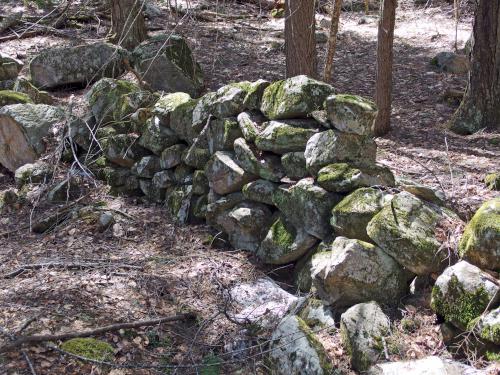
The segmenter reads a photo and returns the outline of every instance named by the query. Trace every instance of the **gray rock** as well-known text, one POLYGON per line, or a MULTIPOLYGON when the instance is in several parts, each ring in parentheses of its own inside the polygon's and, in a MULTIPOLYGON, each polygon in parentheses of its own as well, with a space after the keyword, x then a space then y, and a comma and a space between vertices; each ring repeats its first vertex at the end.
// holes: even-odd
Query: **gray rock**
POLYGON ((234 149, 236 162, 247 172, 258 176, 264 179, 275 182, 279 182, 285 175, 283 168, 282 169, 280 158, 275 155, 271 155, 263 154, 254 149, 246 142, 244 138, 239 138, 234 141, 234 149))
POLYGON ((161 169, 160 164, 160 159, 155 156, 146 156, 141 158, 138 162, 134 164, 132 168, 132 172, 141 178, 148 178, 152 179, 155 174, 161 169))
POLYGON ((300 310, 297 314, 308 326, 325 330, 335 329, 335 321, 334 316, 330 307, 320 300, 309 298, 306 303, 301 306, 300 310))
POLYGON ((201 148, 197 147, 196 142, 184 152, 182 156, 182 159, 185 164, 197 169, 204 169, 209 160, 210 160, 211 154, 208 148, 201 148))
POLYGON ((102 232, 106 231, 109 228, 115 223, 115 219, 112 213, 108 211, 100 214, 98 220, 98 230, 102 232))
POLYGON ((124 49, 115 45, 99 42, 93 44, 70 47, 53 48, 47 49, 38 54, 31 60, 29 68, 32 82, 36 87, 44 89, 51 89, 62 85, 83 84, 94 82, 104 77, 109 77, 113 78, 117 77, 123 73, 125 69, 123 60, 128 57, 128 52, 124 49))
POLYGON ((38 90, 30 81, 23 77, 19 77, 15 82, 13 89, 14 91, 28 95, 35 104, 44 104, 51 105, 54 103, 54 99, 45 91, 38 90))
POLYGON ((15 189, 11 189, 13 188, 2 191, 0 191, 0 213, 6 208, 11 206, 15 204, 19 199, 18 191, 15 189))
POLYGON ((135 162, 148 155, 150 152, 138 144, 138 136, 134 134, 118 134, 104 139, 100 142, 104 152, 104 154, 109 161, 123 167, 131 168, 135 162))
POLYGON ((282 155, 281 160, 282 165, 284 170, 287 177, 292 179, 297 180, 304 178, 308 176, 308 172, 306 166, 306 160, 303 152, 291 152, 282 155))
POLYGON ((262 98, 264 91, 271 83, 262 79, 246 84, 246 90, 247 94, 244 99, 243 103, 246 109, 251 110, 259 110, 261 105, 262 98))
POLYGON ((266 204, 273 205, 272 198, 274 192, 278 189, 278 185, 267 180, 259 180, 253 181, 243 186, 242 191, 245 198, 249 200, 266 204))
POLYGON ((486 340, 500 346, 500 308, 497 308, 481 316, 477 322, 474 329, 478 336, 485 340, 486 340))
POLYGON ((390 333, 390 323, 387 317, 375 302, 357 304, 349 309, 341 316, 341 335, 343 344, 346 348, 350 356, 351 365, 354 370, 361 371, 366 371, 378 360, 382 352, 383 345, 382 339, 390 333))
POLYGON ((140 189, 147 199, 153 202, 157 203, 161 203, 165 200, 166 189, 158 187, 151 179, 139 179, 139 183, 140 189))
POLYGON ((182 154, 187 147, 186 145, 182 144, 178 144, 166 148, 161 154, 160 165, 162 169, 168 169, 178 166, 182 161, 182 154))
POLYGON ((440 205, 444 205, 446 198, 444 192, 440 191, 434 189, 409 179, 398 178, 396 182, 397 187, 414 195, 423 200, 434 203, 440 205))
POLYGON ((160 126, 159 122, 158 122, 156 117, 152 117, 147 123, 146 127, 138 141, 138 144, 146 149, 147 149, 158 155, 160 155, 165 148, 175 145, 179 140, 177 136, 171 129, 164 127, 160 126))
POLYGON ((74 178, 68 178, 63 181, 59 183, 48 192, 47 199, 51 202, 65 202, 73 200, 79 197, 81 193, 80 185, 74 178))
POLYGON ((209 186, 208 179, 207 179, 205 171, 201 170, 195 170, 193 176, 193 193, 199 195, 203 195, 208 194, 209 190, 209 186))
POLYGON ((192 185, 186 185, 173 188, 170 192, 167 193, 166 205, 168 210, 172 217, 175 221, 181 224, 187 224, 190 220, 190 216, 191 206, 193 202, 192 185))
POLYGON ((185 164, 180 164, 175 168, 174 173, 174 178, 175 182, 179 185, 191 185, 193 181, 193 177, 194 169, 191 167, 185 164))
POLYGON ((367 136, 373 136, 373 129, 376 117, 378 112, 375 103, 370 100, 354 95, 339 94, 328 97, 325 102, 326 109, 328 114, 328 118, 331 124, 338 130, 344 132, 367 136))
POLYGON ((371 367, 367 373, 369 375, 398 375, 402 374, 409 375, 421 375, 425 374, 440 375, 486 375, 486 371, 476 369, 461 363, 447 359, 443 359, 436 356, 431 356, 421 359, 412 361, 392 362, 380 364, 371 367))
POLYGON ((239 125, 235 118, 224 118, 220 119, 211 121, 207 129, 207 134, 208 148, 211 154, 212 154, 218 151, 232 151, 234 142, 238 138, 242 136, 242 134, 239 125))
POLYGON ((455 53, 451 52, 440 52, 431 60, 431 64, 437 66, 441 70, 445 72, 456 74, 464 74, 468 72, 470 68, 470 64, 469 59, 466 55, 459 55, 455 53))
POLYGON ((46 183, 52 178, 53 172, 53 168, 47 162, 39 161, 32 164, 26 164, 16 169, 14 177, 17 186, 20 187, 30 183, 46 183))
POLYGON ((229 152, 219 151, 214 154, 208 163, 205 170, 211 188, 218 194, 222 195, 238 191, 247 183, 256 179, 256 176, 250 174, 241 168, 236 162, 234 158, 234 154, 229 152))
POLYGON ((259 112, 241 112, 237 117, 238 123, 243 136, 247 142, 254 142, 256 138, 261 132, 264 128, 264 124, 266 121, 265 117, 259 112))
POLYGON ((383 304, 391 305, 398 304, 401 297, 405 295, 407 290, 406 275, 402 267, 378 247, 363 241, 341 237, 337 237, 331 246, 330 251, 317 252, 312 259, 311 275, 315 286, 321 298, 335 307, 348 307, 361 302, 376 301, 383 304))
POLYGON ((232 193, 225 196, 218 196, 212 189, 208 195, 207 213, 206 218, 208 224, 215 227, 220 230, 223 228, 217 224, 217 218, 225 211, 230 210, 240 203, 244 202, 245 198, 241 192, 232 193))
POLYGON ((174 173, 172 170, 167 170, 165 171, 161 171, 154 174, 152 181, 155 187, 165 189, 174 185, 175 184, 175 180, 174 173))
POLYGON ((0 52, 0 81, 15 80, 23 66, 22 62, 5 54, 0 52))

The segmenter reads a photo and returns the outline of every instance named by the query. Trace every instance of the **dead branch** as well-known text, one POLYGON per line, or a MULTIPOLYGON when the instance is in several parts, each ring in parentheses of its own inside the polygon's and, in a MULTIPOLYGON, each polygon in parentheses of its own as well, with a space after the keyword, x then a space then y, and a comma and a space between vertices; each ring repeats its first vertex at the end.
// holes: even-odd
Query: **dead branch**
POLYGON ((5 353, 19 348, 25 345, 31 345, 49 341, 61 341, 76 338, 95 336, 105 333, 122 329, 130 329, 156 325, 157 324, 194 319, 195 315, 192 313, 185 313, 172 316, 156 318, 157 319, 144 320, 122 323, 117 323, 89 330, 50 335, 41 335, 23 336, 15 340, 10 343, 0 347, 0 353, 5 353))

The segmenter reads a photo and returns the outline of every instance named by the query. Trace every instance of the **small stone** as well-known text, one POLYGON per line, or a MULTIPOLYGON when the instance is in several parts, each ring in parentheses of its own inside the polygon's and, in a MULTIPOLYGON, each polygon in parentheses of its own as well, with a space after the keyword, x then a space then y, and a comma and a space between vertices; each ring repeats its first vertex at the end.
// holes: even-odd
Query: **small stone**
POLYGON ((103 212, 103 213, 99 215, 98 223, 98 227, 99 231, 103 232, 105 231, 115 223, 115 219, 112 213, 110 212, 103 212))
POLYGON ((402 190, 406 191, 416 196, 421 199, 440 205, 443 205, 446 199, 445 194, 441 191, 436 190, 424 185, 418 183, 412 180, 399 178, 396 182, 398 187, 402 190))
POLYGON ((465 55, 459 55, 452 52, 440 52, 431 60, 431 64, 436 66, 441 70, 445 72, 456 74, 464 74, 468 72, 470 67, 470 63, 468 57, 465 55))

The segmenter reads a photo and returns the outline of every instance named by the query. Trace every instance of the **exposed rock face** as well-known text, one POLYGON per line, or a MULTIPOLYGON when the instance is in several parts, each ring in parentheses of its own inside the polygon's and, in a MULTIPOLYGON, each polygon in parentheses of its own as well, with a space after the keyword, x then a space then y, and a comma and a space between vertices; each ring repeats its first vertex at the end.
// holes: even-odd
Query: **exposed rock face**
POLYGON ((471 322, 485 311, 487 307, 493 308, 497 307, 500 301, 500 290, 499 281, 477 267, 461 260, 459 263, 449 267, 438 277, 432 291, 432 297, 431 306, 437 314, 442 315, 446 320, 462 330, 466 330, 471 322))
POLYGON ((291 120, 287 121, 272 121, 266 124, 265 125, 265 129, 256 137, 255 144, 260 150, 273 152, 277 154, 281 154, 298 151, 303 151, 308 141, 319 130, 316 123, 309 121, 304 121, 291 120))
POLYGON ((308 114, 322 107, 325 100, 329 95, 334 93, 333 87, 302 75, 276 82, 267 87, 264 91, 262 99, 261 110, 265 116, 272 120, 279 119, 302 118, 306 118, 308 114))
POLYGON ((49 89, 64 85, 87 84, 94 82, 104 77, 109 77, 113 78, 117 77, 124 72, 125 68, 123 60, 128 58, 128 52, 122 48, 111 44, 99 42, 98 43, 73 47, 51 48, 43 51, 32 59, 29 66, 31 78, 34 85, 39 88, 45 89, 49 89))
POLYGON ((56 107, 46 105, 22 104, 15 104, 0 108, 0 163, 6 168, 13 172, 22 165, 29 163, 33 163, 45 150, 45 145, 43 138, 49 135, 50 130, 58 123, 64 120, 64 112, 56 107))
POLYGON ((410 375, 421 375, 425 374, 440 375, 486 375, 485 371, 479 370, 467 365, 447 359, 442 359, 436 356, 431 356, 425 358, 413 361, 397 362, 393 362, 378 364, 370 368, 367 374, 370 375, 397 375, 401 374, 410 375))
POLYGON ((250 174, 244 170, 236 163, 233 153, 221 151, 220 152, 216 152, 208 163, 206 169, 206 174, 211 188, 218 194, 222 195, 238 191, 247 183, 253 180, 257 179, 254 175, 250 174))
POLYGON ((353 95, 341 94, 328 97, 325 102, 328 118, 331 124, 338 130, 349 133, 368 136, 372 136, 374 123, 378 112, 375 103, 367 99, 353 95))
POLYGON ((341 333, 342 341, 350 356, 352 368, 358 371, 366 371, 372 365, 376 363, 382 352, 382 338, 389 335, 390 327, 389 320, 377 304, 373 302, 369 302, 356 305, 347 310, 341 317, 341 333))
POLYGON ((459 255, 469 262, 483 268, 500 271, 500 197, 486 202, 482 205, 465 228, 464 232, 459 244, 459 255))
POLYGON ((361 302, 375 301, 388 305, 397 304, 402 296, 406 294, 407 289, 405 272, 402 267, 389 256, 376 246, 359 240, 337 237, 331 246, 330 250, 316 253, 312 258, 311 276, 321 298, 336 307, 348 307, 361 302))
POLYGON ((158 35, 143 42, 133 51, 134 61, 134 65, 143 78, 155 91, 174 92, 184 92, 194 96, 198 95, 203 85, 203 76, 200 65, 195 61, 191 51, 184 38, 177 35, 158 35))

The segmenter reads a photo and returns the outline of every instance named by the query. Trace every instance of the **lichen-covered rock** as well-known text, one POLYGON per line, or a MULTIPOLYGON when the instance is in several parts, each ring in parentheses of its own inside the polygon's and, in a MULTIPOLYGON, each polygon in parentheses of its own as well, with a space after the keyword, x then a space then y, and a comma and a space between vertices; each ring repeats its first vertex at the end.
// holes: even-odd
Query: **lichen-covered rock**
POLYGON ((208 148, 201 148, 197 147, 196 143, 183 152, 182 159, 185 164, 197 169, 204 169, 209 160, 210 160, 211 154, 208 148))
POLYGON ((153 178, 154 174, 158 172, 161 169, 160 164, 160 159, 155 156, 145 156, 135 163, 132 168, 132 172, 141 178, 153 178))
POLYGON ((138 180, 136 176, 134 176, 129 168, 124 168, 107 166, 98 171, 97 177, 105 181, 108 186, 115 187, 128 186, 132 190, 137 189, 139 185, 138 184, 138 180))
POLYGON ((226 211, 230 210, 239 204, 245 201, 245 198, 241 192, 232 193, 225 196, 218 196, 212 189, 208 195, 208 199, 206 219, 208 224, 217 228, 221 231, 221 227, 217 223, 217 219, 219 215, 226 211))
POLYGON ((181 224, 187 224, 190 220, 191 205, 193 200, 192 189, 192 185, 184 185, 182 186, 177 186, 167 193, 166 205, 169 212, 172 217, 177 222, 181 224))
POLYGON ((272 363, 273 373, 285 375, 285 374, 296 375, 302 374, 315 375, 325 375, 333 373, 333 367, 328 358, 325 349, 309 326, 299 317, 294 315, 284 317, 272 335, 271 340, 270 362, 272 363))
POLYGON ((0 108, 0 163, 6 168, 13 172, 22 165, 29 163, 33 163, 45 150, 45 143, 42 139, 49 135, 51 129, 58 123, 64 120, 64 112, 56 107, 46 105, 24 104, 14 104, 0 108))
POLYGON ((368 236, 379 246, 399 263, 417 275, 424 275, 435 272, 440 272, 448 263, 444 261, 448 256, 447 251, 440 251, 442 241, 446 240, 439 231, 440 227, 444 232, 447 227, 454 226, 459 220, 457 216, 447 209, 427 203, 407 192, 401 192, 394 197, 369 223, 367 227, 368 236))
POLYGON ((343 237, 337 237, 332 244, 329 251, 317 252, 312 259, 311 275, 315 286, 321 298, 335 307, 348 307, 361 302, 376 301, 383 304, 392 305, 397 304, 402 296, 406 294, 407 288, 406 275, 403 269, 396 261, 375 245, 355 239, 350 239, 343 237))
POLYGON ((27 184, 32 183, 45 183, 49 181, 53 174, 53 168, 47 162, 39 161, 32 164, 26 164, 16 169, 14 178, 16 183, 19 188, 27 184))
POLYGON ((251 146, 246 142, 244 138, 239 138, 234 141, 234 149, 236 162, 246 171, 267 180, 275 182, 279 182, 285 175, 283 168, 281 166, 281 162, 279 157, 275 155, 263 154, 257 150, 251 148, 251 146))
POLYGON ((6 189, 8 190, 0 191, 0 213, 2 213, 2 211, 8 207, 13 206, 19 199, 18 191, 15 189, 6 189))
POLYGON ((244 202, 237 205, 229 211, 224 212, 218 216, 216 220, 218 225, 222 227, 224 231, 228 235, 229 241, 234 248, 253 252, 257 251, 262 240, 266 234, 272 222, 272 214, 269 208, 265 205, 253 202, 244 202))
POLYGON ((81 193, 80 185, 76 179, 72 178, 68 178, 54 186, 48 193, 47 196, 48 201, 53 202, 65 202, 73 200, 79 197, 81 193))
POLYGON ((259 112, 242 112, 237 116, 237 120, 242 134, 246 141, 250 142, 254 142, 257 136, 261 133, 264 128, 264 124, 266 121, 265 117, 259 112))
POLYGON ((418 360, 408 361, 383 363, 372 366, 367 373, 367 375, 397 375, 401 374, 410 375, 421 375, 425 374, 440 375, 486 375, 485 370, 479 370, 465 364, 447 359, 443 359, 436 356, 430 356, 418 360))
POLYGON ((328 131, 317 133, 310 138, 307 144, 304 154, 306 159, 306 165, 308 170, 311 174, 316 175, 320 169, 330 164, 342 162, 354 163, 357 165, 371 165, 375 164, 377 147, 375 142, 370 138, 355 134, 345 133, 334 130, 328 130, 328 131))
POLYGON ((431 307, 438 314, 444 317, 446 321, 451 323, 462 330, 466 330, 470 322, 481 315, 485 311, 487 307, 492 308, 497 307, 500 301, 500 290, 499 281, 477 267, 465 261, 461 261, 456 264, 447 268, 437 279, 432 291, 431 307))
POLYGON ((339 236, 343 236, 348 238, 357 239, 368 242, 372 242, 366 231, 367 225, 376 214, 392 199, 392 195, 377 189, 371 188, 360 188, 349 195, 333 208, 330 223, 334 229, 334 233, 339 236))
POLYGON ((304 179, 290 187, 280 187, 273 195, 273 203, 296 228, 303 228, 307 233, 320 239, 324 239, 332 231, 328 223, 332 207, 340 201, 340 197, 333 193, 328 192, 322 188, 314 184, 313 179, 304 179))
POLYGON ((431 64, 436 66, 441 70, 445 72, 456 74, 464 74, 468 72, 470 64, 468 57, 465 55, 459 55, 455 53, 451 52, 440 52, 431 60, 431 64))
POLYGON ((333 242, 333 235, 325 240, 321 241, 317 247, 313 248, 303 257, 296 263, 294 271, 294 277, 295 283, 301 292, 306 293, 311 292, 312 283, 312 279, 311 275, 312 271, 312 259, 314 255, 320 252, 325 251, 330 251, 331 245, 333 242))
POLYGON ((257 177, 247 172, 236 163, 233 153, 229 152, 220 151, 215 153, 207 164, 205 171, 211 188, 218 194, 224 195, 230 193, 238 191, 247 183, 256 179, 257 177))
POLYGON ((330 123, 339 131, 361 135, 369 136, 373 136, 373 129, 376 117, 378 112, 375 103, 369 100, 359 96, 343 94, 329 96, 325 101, 325 105, 330 123))
POLYGON ((151 179, 139 179, 139 183, 140 189, 147 199, 152 202, 159 203, 163 202, 165 198, 166 193, 166 189, 158 187, 151 179))
POLYGON ((147 125, 137 143, 144 148, 149 150, 158 155, 161 155, 162 151, 171 146, 175 145, 179 140, 177 136, 171 129, 164 127, 160 125, 157 117, 154 117, 147 121, 147 125))
POLYGON ((500 173, 490 173, 485 177, 484 181, 487 187, 491 190, 500 190, 500 173))
POLYGON ((125 71, 124 59, 128 58, 128 52, 124 49, 118 46, 107 43, 98 42, 94 44, 46 49, 37 55, 31 60, 29 68, 32 82, 36 87, 44 89, 51 89, 63 85, 86 84, 94 82, 104 77, 116 78, 125 71))
POLYGON ((262 99, 261 110, 267 118, 273 120, 278 119, 305 118, 312 112, 322 108, 325 100, 328 96, 334 93, 333 87, 325 83, 320 82, 303 75, 272 83, 265 89, 262 99))
POLYGON ((174 167, 178 165, 182 162, 182 155, 187 146, 183 144, 177 144, 164 149, 160 158, 160 164, 162 169, 169 169, 174 167))
POLYGON ((193 174, 193 193, 199 195, 204 195, 208 194, 209 190, 209 184, 204 170, 196 170, 193 174))
POLYGON ((42 91, 36 88, 30 81, 23 77, 19 77, 16 81, 13 88, 14 91, 25 94, 36 104, 43 104, 52 105, 54 101, 50 94, 45 91, 42 91))
POLYGON ((459 255, 471 263, 483 268, 500 271, 500 198, 496 198, 484 203, 478 210, 465 228, 459 244, 459 255))
POLYGON ((109 161, 123 167, 131 168, 135 162, 148 155, 149 151, 142 147, 138 143, 138 136, 134 134, 117 134, 109 137, 105 139, 101 140, 101 145, 104 151, 104 154, 109 161))
POLYGON ((283 217, 279 217, 272 225, 257 251, 257 255, 262 262, 270 264, 286 264, 297 260, 305 254, 311 248, 316 244, 318 240, 307 233, 301 228, 297 229, 283 217))
POLYGON ((318 185, 329 191, 342 193, 349 192, 361 187, 380 186, 387 186, 392 187, 395 183, 394 175, 387 167, 375 164, 374 165, 358 167, 345 163, 337 163, 327 165, 319 170, 317 180, 318 185))
POLYGON ((196 62, 188 45, 185 39, 178 35, 169 34, 167 35, 157 35, 145 41, 135 48, 133 52, 134 60, 134 66, 141 76, 155 91, 174 92, 185 92, 193 96, 197 96, 203 86, 203 75, 200 65, 196 62))
POLYGON ((19 60, 13 58, 5 54, 0 52, 0 81, 15 80, 23 66, 23 63, 19 60))
POLYGON ((444 204, 446 198, 443 192, 418 183, 412 180, 404 178, 398 178, 396 182, 397 187, 414 195, 423 200, 434 203, 440 205, 444 204))
POLYGON ((311 298, 304 304, 303 304, 298 315, 309 327, 318 328, 325 330, 330 330, 335 329, 335 320, 331 308, 321 300, 311 298))
POLYGON ((256 137, 255 144, 260 150, 273 152, 277 154, 284 154, 289 152, 304 151, 309 139, 318 132, 318 126, 314 121, 306 120, 288 120, 286 121, 272 121, 265 124, 265 129, 256 137))
POLYGON ((174 168, 174 181, 179 185, 192 185, 194 169, 191 167, 185 164, 181 164, 174 168))
POLYGON ((175 183, 175 179, 174 172, 171 170, 167 170, 163 171, 160 171, 154 174, 152 181, 155 187, 165 189, 170 187, 174 185, 175 183))
POLYGON ((388 318, 375 302, 358 304, 348 309, 341 317, 341 336, 343 345, 345 346, 349 355, 352 368, 358 371, 366 371, 372 365, 376 363, 383 351, 383 338, 389 335, 390 331, 390 323, 388 318))
POLYGON ((31 99, 28 95, 11 90, 0 90, 0 108, 7 105, 33 103, 31 99))
POLYGON ((267 180, 259 179, 260 180, 253 181, 243 186, 242 191, 245 198, 249 200, 266 204, 273 205, 272 198, 274 192, 278 189, 278 185, 267 180))
POLYGON ((262 98, 264 91, 271 83, 268 81, 261 79, 254 82, 247 83, 245 88, 247 93, 244 99, 243 103, 246 109, 251 110, 259 110, 261 105, 262 98))
POLYGON ((476 321, 472 321, 469 325, 470 329, 474 328, 474 330, 482 339, 493 343, 500 346, 500 307, 499 307, 483 315, 476 321))
POLYGON ((224 118, 220 119, 211 121, 207 129, 207 134, 208 148, 211 154, 212 154, 218 151, 232 151, 234 142, 238 138, 242 136, 242 134, 239 125, 235 118, 224 118))
POLYGON ((308 176, 308 172, 306 166, 306 160, 303 152, 289 152, 291 153, 286 153, 282 155, 281 160, 282 165, 286 175, 288 178, 298 180, 304 178, 308 176))

